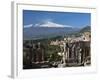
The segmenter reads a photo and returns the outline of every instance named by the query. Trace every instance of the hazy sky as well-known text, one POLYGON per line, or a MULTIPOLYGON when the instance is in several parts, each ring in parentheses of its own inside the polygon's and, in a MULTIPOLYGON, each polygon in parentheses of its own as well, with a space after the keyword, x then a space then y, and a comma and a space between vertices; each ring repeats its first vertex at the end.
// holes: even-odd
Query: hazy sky
POLYGON ((54 24, 62 26, 60 25, 64 26, 62 25, 66 26, 79 27, 83 27, 89 25, 91 25, 91 14, 89 13, 82 13, 68 12, 58 12, 44 11, 39 11, 27 10, 23 10, 23 26, 25 27, 29 27, 33 25, 33 26, 37 24, 43 23, 47 25, 51 24, 52 25, 56 25, 54 24))

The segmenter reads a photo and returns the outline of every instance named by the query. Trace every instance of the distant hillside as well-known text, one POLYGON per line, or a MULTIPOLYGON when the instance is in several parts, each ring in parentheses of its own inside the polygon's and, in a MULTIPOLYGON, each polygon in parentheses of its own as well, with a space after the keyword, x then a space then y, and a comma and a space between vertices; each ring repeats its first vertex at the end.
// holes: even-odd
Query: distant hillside
POLYGON ((66 27, 61 28, 57 27, 32 27, 28 28, 24 28, 24 34, 23 32, 24 40, 31 40, 35 39, 33 40, 38 39, 46 38, 50 37, 63 36, 67 34, 79 31, 80 30, 76 28, 66 27))
POLYGON ((91 27, 89 26, 87 26, 83 28, 80 30, 80 33, 86 32, 90 32, 91 31, 91 27))
POLYGON ((87 26, 83 28, 82 29, 69 27, 62 27, 64 28, 58 27, 34 27, 24 28, 23 35, 23 39, 26 40, 33 40, 42 39, 51 38, 59 36, 63 36, 68 35, 68 36, 73 35, 80 36, 80 33, 83 33, 91 30, 90 27, 91 26, 87 26))
POLYGON ((91 30, 91 27, 89 26, 87 26, 82 28, 78 31, 77 32, 73 32, 72 34, 69 35, 75 35, 76 37, 80 37, 81 35, 81 33, 88 32, 92 31, 91 30))

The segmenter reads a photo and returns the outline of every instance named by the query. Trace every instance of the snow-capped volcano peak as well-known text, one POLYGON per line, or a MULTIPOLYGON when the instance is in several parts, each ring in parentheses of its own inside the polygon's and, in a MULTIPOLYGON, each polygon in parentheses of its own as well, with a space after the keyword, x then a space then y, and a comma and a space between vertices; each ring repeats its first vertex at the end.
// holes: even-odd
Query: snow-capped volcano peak
POLYGON ((64 25, 60 24, 49 21, 46 21, 46 22, 38 24, 35 24, 35 27, 62 27, 60 28, 66 27, 70 27, 72 26, 64 25))
POLYGON ((51 27, 54 28, 52 27, 59 28, 64 28, 65 27, 72 28, 72 26, 68 25, 59 24, 51 21, 47 21, 43 22, 37 23, 33 25, 34 24, 24 25, 24 28, 35 27, 51 27))

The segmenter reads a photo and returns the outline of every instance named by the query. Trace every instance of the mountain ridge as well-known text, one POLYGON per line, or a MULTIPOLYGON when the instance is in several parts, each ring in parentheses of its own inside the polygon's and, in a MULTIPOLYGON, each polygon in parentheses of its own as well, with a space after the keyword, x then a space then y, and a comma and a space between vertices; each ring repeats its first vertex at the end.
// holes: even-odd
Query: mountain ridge
POLYGON ((28 39, 32 39, 45 38, 49 36, 52 36, 50 37, 55 36, 63 36, 67 34, 71 34, 70 33, 78 31, 78 29, 69 27, 57 28, 59 27, 31 27, 29 28, 24 28, 23 34, 24 38, 24 40, 28 39))

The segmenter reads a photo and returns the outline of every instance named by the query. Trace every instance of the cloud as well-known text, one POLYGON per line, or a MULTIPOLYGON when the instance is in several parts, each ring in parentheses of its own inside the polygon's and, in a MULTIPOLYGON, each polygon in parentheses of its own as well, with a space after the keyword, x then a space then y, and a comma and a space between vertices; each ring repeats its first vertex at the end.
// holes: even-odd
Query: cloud
POLYGON ((30 25, 24 25, 24 28, 28 28, 33 26, 33 24, 28 24, 30 25))

